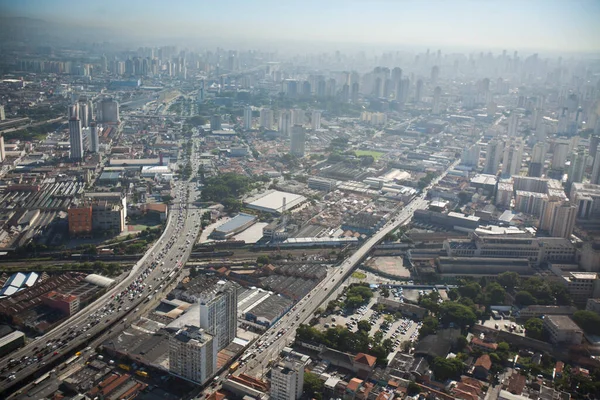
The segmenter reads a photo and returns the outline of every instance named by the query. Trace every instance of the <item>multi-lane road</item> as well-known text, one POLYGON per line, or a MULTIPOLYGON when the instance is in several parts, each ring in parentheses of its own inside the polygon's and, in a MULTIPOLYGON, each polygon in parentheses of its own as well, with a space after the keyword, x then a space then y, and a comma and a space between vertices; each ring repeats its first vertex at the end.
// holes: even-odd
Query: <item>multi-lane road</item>
MULTIPOLYGON (((36 339, 23 348, 0 360, 0 394, 4 395, 21 386, 37 373, 48 371, 68 354, 73 354, 84 347, 98 335, 108 329, 116 329, 126 325, 128 315, 133 314, 139 306, 152 297, 162 295, 169 281, 176 279, 176 275, 188 259, 201 224, 201 210, 194 210, 187 206, 196 199, 198 192, 195 184, 189 181, 176 182, 174 189, 174 203, 171 207, 165 229, 162 235, 148 251, 134 266, 125 278, 92 304, 80 311, 47 334, 36 339)), ((192 158, 196 155, 193 149, 192 158)))
POLYGON ((323 280, 288 313, 249 347, 243 354, 250 360, 239 370, 252 376, 262 377, 267 370, 269 362, 276 359, 283 348, 291 343, 295 334, 295 328, 300 324, 311 318, 315 311, 320 305, 337 298, 343 288, 341 284, 352 272, 368 254, 374 246, 378 244, 387 234, 410 221, 415 211, 427 207, 426 197, 428 188, 436 184, 453 168, 458 164, 459 160, 451 164, 447 170, 434 180, 419 196, 415 198, 405 207, 391 217, 390 221, 371 237, 353 254, 338 267, 330 270, 327 277, 323 280))

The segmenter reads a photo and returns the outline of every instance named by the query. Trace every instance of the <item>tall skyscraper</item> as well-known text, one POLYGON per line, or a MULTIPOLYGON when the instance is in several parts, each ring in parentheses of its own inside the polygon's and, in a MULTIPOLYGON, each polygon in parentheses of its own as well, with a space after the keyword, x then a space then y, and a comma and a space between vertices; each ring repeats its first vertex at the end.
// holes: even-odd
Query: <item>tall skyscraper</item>
POLYGON ((111 98, 105 98, 100 102, 101 122, 109 124, 115 124, 119 123, 120 119, 119 114, 119 103, 115 100, 111 98))
POLYGON ((357 82, 355 82, 352 84, 350 97, 351 98, 351 102, 354 104, 358 103, 359 95, 359 83, 357 82))
POLYGON ((100 152, 99 151, 99 138, 97 130, 97 126, 96 122, 91 122, 90 125, 90 148, 91 152, 96 153, 100 152))
POLYGON ((3 136, 0 136, 0 162, 2 162, 4 161, 6 156, 5 149, 4 140, 3 136))
POLYGON ((565 166, 565 162, 566 162, 569 149, 569 143, 555 143, 553 152, 552 163, 551 165, 553 170, 563 170, 565 166))
POLYGON ((476 143, 471 146, 463 152, 462 159, 462 164, 466 165, 471 166, 477 167, 479 163, 480 153, 481 149, 479 145, 479 144, 476 143))
POLYGON ((422 98, 423 86, 423 82, 420 78, 416 83, 415 96, 415 102, 417 103, 421 102, 422 98))
POLYGON ((590 182, 592 184, 600 184, 600 147, 599 147, 596 152, 592 169, 592 172, 590 182))
POLYGON ((311 114, 311 125, 313 130, 317 130, 321 128, 321 111, 315 110, 313 110, 311 114))
POLYGON ((251 130, 252 128, 252 106, 248 106, 244 108, 244 125, 243 125, 245 130, 251 130))
POLYGON ((568 202, 564 202, 561 206, 554 208, 554 215, 552 227, 550 232, 551 236, 556 237, 570 238, 574 228, 578 207, 568 202))
POLYGON ((279 131, 284 137, 288 137, 291 133, 292 123, 292 115, 290 111, 289 110, 285 110, 281 112, 279 122, 279 131))
POLYGON ((499 166, 503 156, 504 146, 503 141, 496 139, 492 139, 487 145, 485 162, 484 171, 485 174, 496 175, 498 171, 499 166))
POLYGON ((215 114, 211 116, 210 121, 210 127, 211 131, 221 130, 222 129, 221 120, 221 115, 217 114, 215 114))
POLYGON ((294 125, 292 128, 291 136, 290 153, 297 157, 304 157, 305 151, 305 145, 306 135, 305 131, 303 127, 299 125, 294 125))
POLYGON ((437 66, 433 66, 431 70, 431 80, 432 84, 436 84, 439 78, 440 70, 441 69, 437 66))
POLYGON ((267 108, 261 108, 260 113, 260 126, 268 130, 272 129, 273 125, 273 112, 271 109, 267 108))
POLYGON ((288 358, 274 366, 271 372, 271 389, 270 398, 273 400, 296 400, 302 397, 304 381, 304 369, 306 364, 299 360, 288 358))
POLYGON ((435 87, 433 96, 432 113, 436 115, 440 113, 442 89, 438 86, 436 87, 435 87))
POLYGON ((169 338, 169 372, 185 379, 201 384, 207 382, 217 371, 217 359, 218 349, 217 342, 213 336, 207 333, 202 329, 192 326, 187 326, 181 329, 169 338))
POLYGON ((4 121, 6 118, 5 114, 5 110, 4 105, 0 105, 0 121, 4 121))
POLYGON ((305 125, 306 113, 303 109, 297 108, 291 110, 291 117, 292 125, 305 125))
POLYGON ((528 176, 533 177, 540 177, 542 176, 545 159, 546 153, 546 142, 538 142, 533 146, 530 164, 528 168, 528 176))
POLYGON ((84 156, 83 140, 81 122, 78 117, 78 106, 72 106, 70 114, 71 116, 69 120, 69 131, 70 153, 70 158, 73 160, 82 160, 84 156))
POLYGON ((572 156, 570 168, 568 174, 568 183, 572 183, 576 182, 578 183, 583 182, 584 173, 587 166, 588 160, 588 155, 586 150, 580 147, 572 156))
POLYGON ((507 134, 509 138, 516 137, 517 133, 518 121, 518 116, 517 116, 515 111, 514 112, 513 110, 508 118, 507 134))
POLYGON ((213 336, 217 343, 217 347, 219 351, 231 343, 235 337, 237 332, 237 288, 232 282, 219 281, 213 290, 205 292, 200 300, 200 327, 213 336))
POLYGON ((519 140, 513 140, 513 141, 506 143, 504 149, 503 153, 502 172, 502 177, 507 178, 514 175, 519 175, 522 163, 522 159, 523 143, 519 140))

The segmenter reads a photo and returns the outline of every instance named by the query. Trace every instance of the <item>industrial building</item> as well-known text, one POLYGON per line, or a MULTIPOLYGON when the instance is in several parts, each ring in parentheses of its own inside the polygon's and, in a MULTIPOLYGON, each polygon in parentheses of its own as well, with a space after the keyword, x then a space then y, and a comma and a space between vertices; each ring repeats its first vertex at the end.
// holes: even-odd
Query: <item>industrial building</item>
POLYGON ((261 195, 252 201, 246 203, 246 206, 251 209, 268 213, 278 215, 291 210, 306 202, 307 200, 304 196, 296 194, 273 190, 261 195))
POLYGON ((568 316, 564 315, 546 315, 543 321, 543 327, 549 334, 551 342, 555 344, 571 344, 580 345, 583 339, 583 332, 579 326, 568 316))
POLYGON ((4 357, 4 356, 9 354, 20 347, 25 345, 25 335, 23 332, 16 330, 0 338, 0 357, 4 357))
POLYGON ((235 217, 221 225, 216 228, 210 235, 211 238, 218 240, 224 240, 234 235, 243 231, 251 226, 256 222, 257 218, 256 216, 244 213, 238 213, 235 217))

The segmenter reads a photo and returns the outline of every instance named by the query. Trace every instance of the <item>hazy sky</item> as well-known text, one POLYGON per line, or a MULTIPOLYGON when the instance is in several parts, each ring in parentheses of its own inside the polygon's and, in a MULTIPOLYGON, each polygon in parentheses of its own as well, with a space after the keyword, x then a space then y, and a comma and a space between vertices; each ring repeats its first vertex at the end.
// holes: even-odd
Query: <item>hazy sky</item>
POLYGON ((351 43, 453 47, 466 47, 484 49, 525 49, 583 51, 600 51, 600 0, 323 0, 122 0, 0 0, 0 15, 12 15, 34 17, 58 22, 110 28, 114 32, 126 32, 132 36, 210 38, 257 40, 256 47, 260 47, 258 40, 351 43))

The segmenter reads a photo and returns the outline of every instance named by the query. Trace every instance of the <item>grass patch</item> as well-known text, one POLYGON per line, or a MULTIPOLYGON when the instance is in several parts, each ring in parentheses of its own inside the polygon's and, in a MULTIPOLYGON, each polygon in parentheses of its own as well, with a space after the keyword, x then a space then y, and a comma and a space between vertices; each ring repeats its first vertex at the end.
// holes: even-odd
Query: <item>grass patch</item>
POLYGON ((376 161, 382 156, 385 154, 383 152, 368 150, 357 150, 353 152, 358 156, 356 157, 365 156, 372 156, 375 160, 376 161))
POLYGON ((368 276, 364 273, 359 271, 354 271, 351 276, 354 278, 359 279, 364 279, 368 276))

